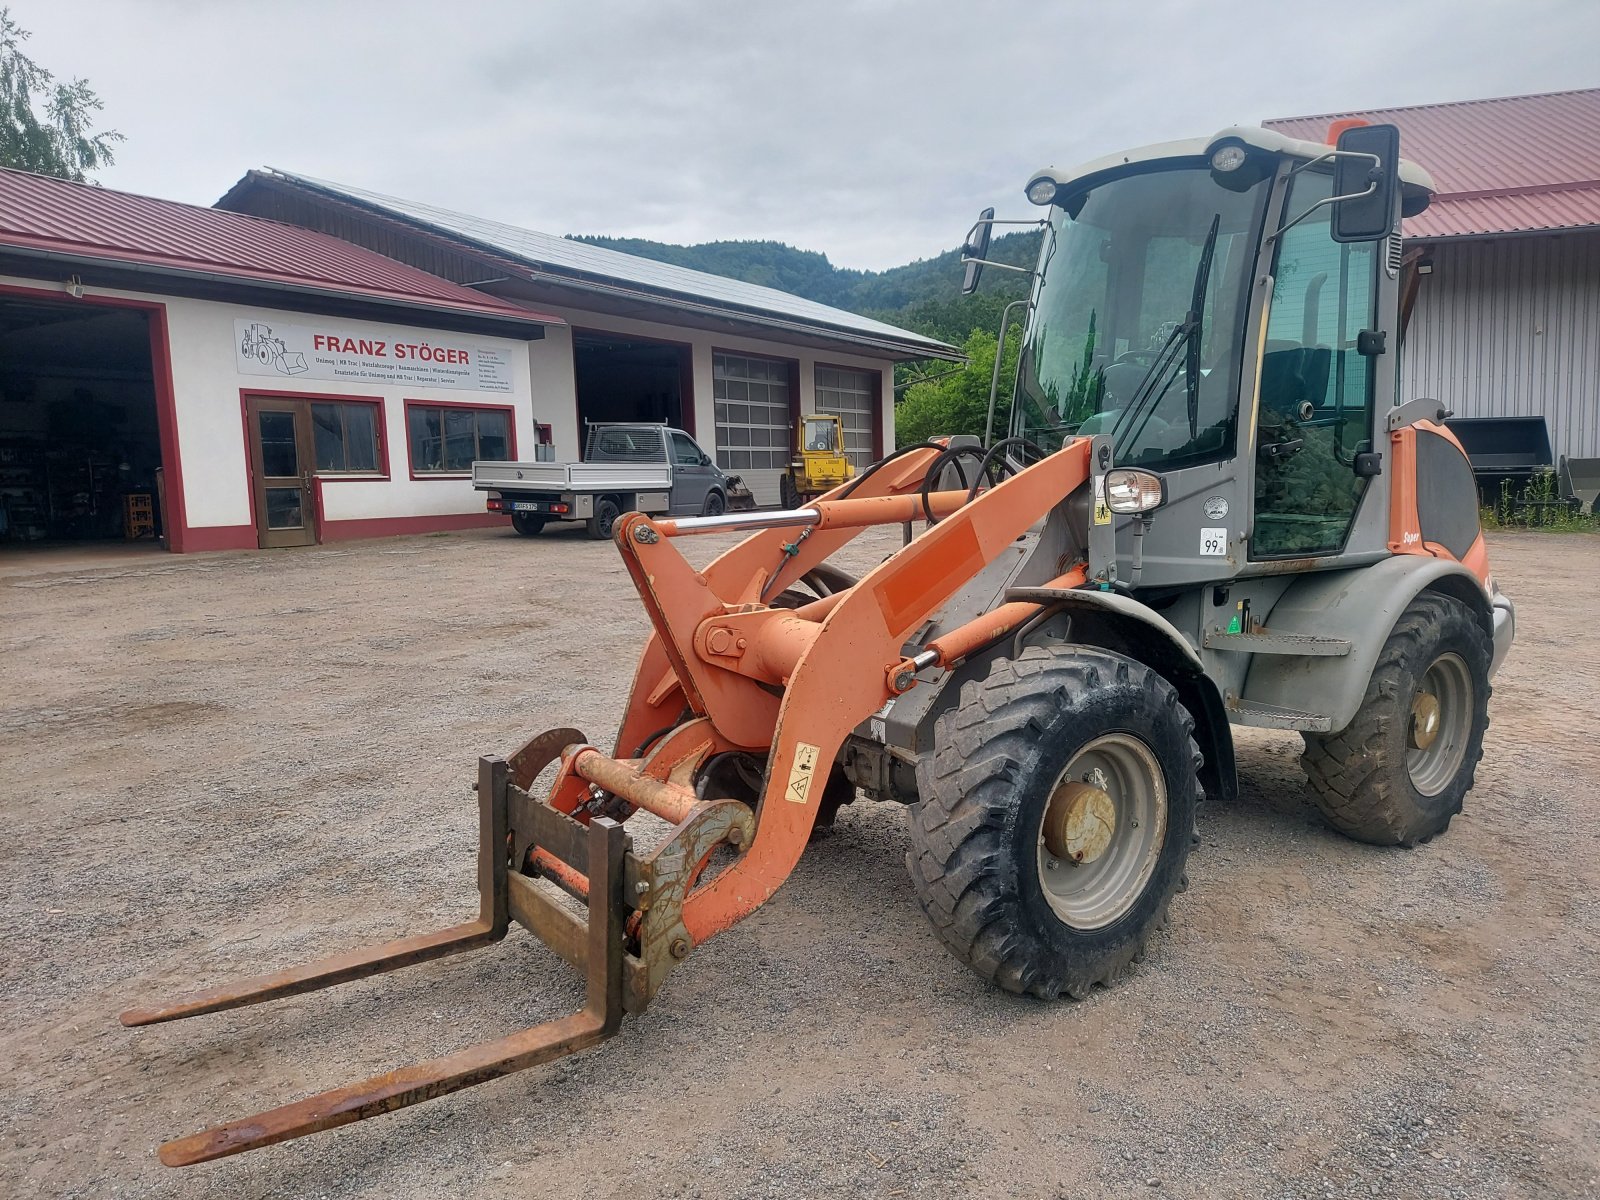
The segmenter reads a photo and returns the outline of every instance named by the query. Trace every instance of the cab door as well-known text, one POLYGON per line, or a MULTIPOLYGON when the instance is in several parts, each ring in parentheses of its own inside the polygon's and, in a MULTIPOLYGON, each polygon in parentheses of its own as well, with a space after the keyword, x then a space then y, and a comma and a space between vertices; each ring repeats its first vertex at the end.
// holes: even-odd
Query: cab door
POLYGON ((673 468, 673 486, 670 501, 672 514, 697 514, 702 511, 713 481, 713 472, 707 462, 707 457, 698 445, 685 434, 671 429, 669 437, 673 468))
MULTIPOLYGON (((1375 388, 1373 362, 1357 348, 1360 331, 1377 328, 1376 309, 1382 241, 1338 243, 1331 236, 1332 205, 1325 205, 1279 236, 1272 273, 1274 282, 1261 367, 1255 426, 1255 510, 1249 557, 1259 559, 1332 555, 1342 551, 1370 480, 1356 473, 1356 454, 1370 448, 1375 388)), ((1304 170, 1294 177, 1284 212, 1296 216, 1332 194, 1332 176, 1304 170)))

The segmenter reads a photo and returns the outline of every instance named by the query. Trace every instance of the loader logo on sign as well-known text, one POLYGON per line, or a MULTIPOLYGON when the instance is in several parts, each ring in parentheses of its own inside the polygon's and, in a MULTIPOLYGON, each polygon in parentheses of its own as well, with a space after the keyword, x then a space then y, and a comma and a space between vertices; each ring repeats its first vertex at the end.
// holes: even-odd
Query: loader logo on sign
POLYGON ((794 761, 791 767, 786 792, 786 799, 793 802, 803 804, 807 802, 819 755, 819 747, 805 742, 797 743, 794 761))
POLYGON ((246 359, 253 359, 265 367, 270 367, 281 375, 296 375, 308 371, 303 353, 288 351, 282 338, 274 336, 271 326, 253 322, 248 325, 240 341, 240 354, 246 359))

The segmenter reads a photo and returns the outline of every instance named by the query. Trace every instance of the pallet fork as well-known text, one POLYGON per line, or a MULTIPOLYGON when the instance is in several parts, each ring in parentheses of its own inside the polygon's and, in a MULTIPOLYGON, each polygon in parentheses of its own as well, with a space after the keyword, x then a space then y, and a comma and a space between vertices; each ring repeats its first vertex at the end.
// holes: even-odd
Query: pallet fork
MULTIPOLYGON (((587 1002, 574 1015, 166 1143, 159 1156, 169 1166, 191 1165, 324 1130, 424 1101, 584 1049, 615 1034, 625 1013, 643 1011, 669 971, 697 945, 761 906, 787 878, 813 830, 829 773, 846 736, 891 698, 915 686, 918 671, 955 661, 1039 611, 1036 603, 1009 603, 931 642, 914 660, 901 655, 907 637, 976 572, 1090 477, 1090 442, 1085 438, 980 494, 921 491, 937 446, 887 461, 831 497, 800 510, 669 520, 629 514, 618 522, 614 538, 655 626, 639 666, 614 757, 599 752, 576 730, 561 727, 536 736, 510 759, 480 759, 479 916, 472 922, 192 994, 169 1005, 123 1012, 124 1026, 149 1025, 295 995, 485 945, 504 937, 513 918, 587 976, 587 1002), (855 585, 791 610, 766 603, 867 527, 908 523, 930 513, 943 519, 855 585), (766 759, 766 771, 756 801, 702 796, 714 758, 732 752, 766 759), (758 531, 699 573, 670 544, 676 536, 740 528, 758 531), (641 808, 673 826, 651 853, 637 853, 621 822, 641 808), (541 771, 560 761, 547 798, 529 794, 541 771), (702 880, 719 847, 731 861, 702 880), (571 898, 587 905, 587 920, 572 910, 571 898)), ((1085 579, 1081 564, 1056 582, 1072 587, 1085 579)))

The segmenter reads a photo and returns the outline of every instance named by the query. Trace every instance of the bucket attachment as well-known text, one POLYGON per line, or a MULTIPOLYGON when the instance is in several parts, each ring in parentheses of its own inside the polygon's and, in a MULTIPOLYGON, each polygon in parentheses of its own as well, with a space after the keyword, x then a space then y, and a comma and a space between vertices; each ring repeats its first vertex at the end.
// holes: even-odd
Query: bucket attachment
POLYGON ((756 501, 752 491, 739 475, 727 476, 727 508, 729 512, 751 511, 756 508, 756 501))

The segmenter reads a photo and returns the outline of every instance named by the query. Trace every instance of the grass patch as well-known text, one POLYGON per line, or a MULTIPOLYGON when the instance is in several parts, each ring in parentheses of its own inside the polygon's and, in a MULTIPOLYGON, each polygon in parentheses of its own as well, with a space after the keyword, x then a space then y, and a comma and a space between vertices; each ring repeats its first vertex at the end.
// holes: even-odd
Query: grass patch
POLYGON ((1485 530, 1527 530, 1568 533, 1600 533, 1600 515, 1580 511, 1577 502, 1564 499, 1559 493, 1554 472, 1546 471, 1534 477, 1521 491, 1513 490, 1510 481, 1502 481, 1500 492, 1494 503, 1480 508, 1480 523, 1485 530))

